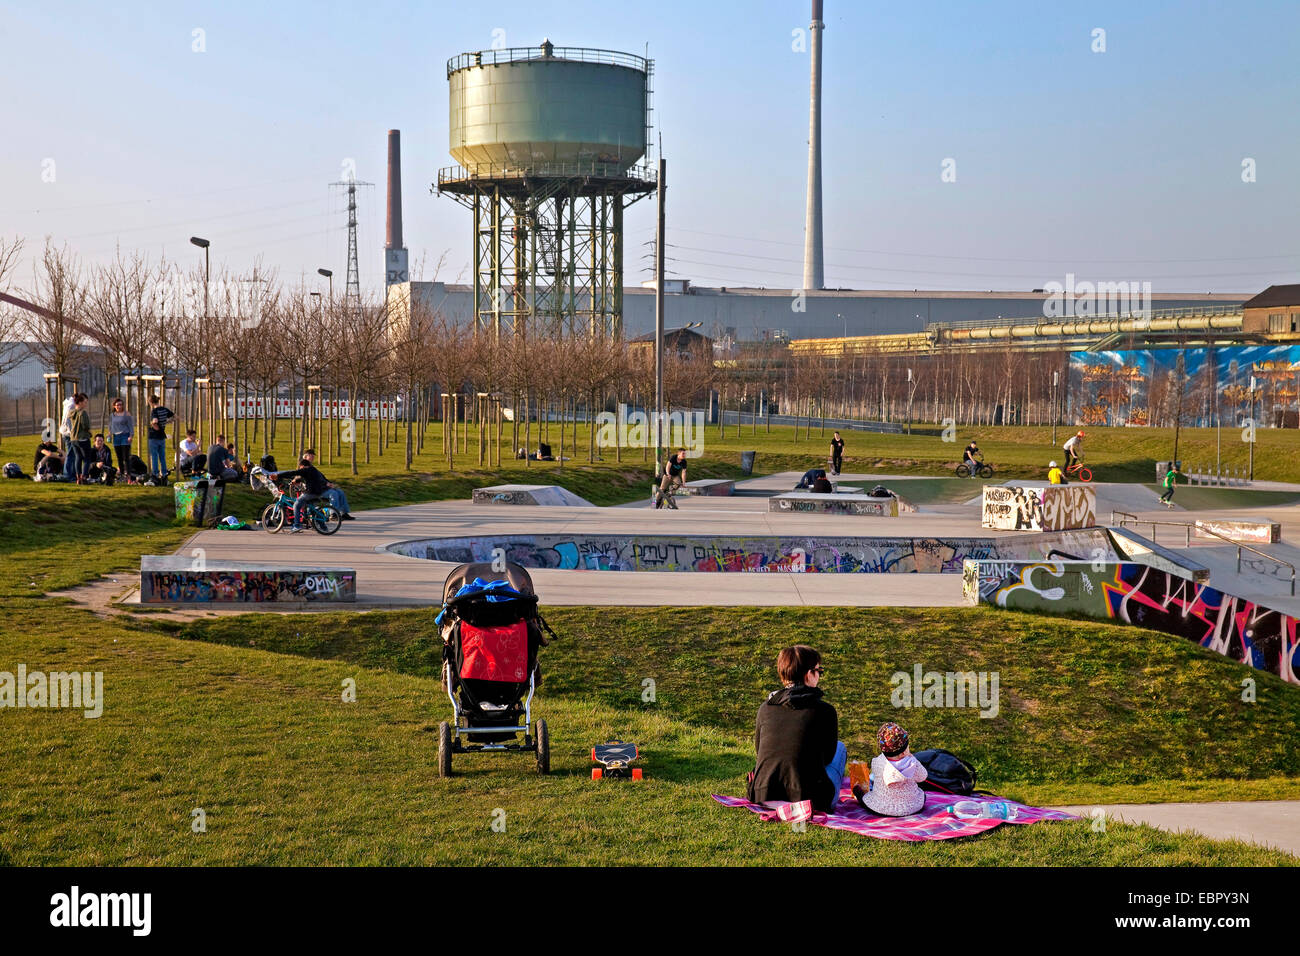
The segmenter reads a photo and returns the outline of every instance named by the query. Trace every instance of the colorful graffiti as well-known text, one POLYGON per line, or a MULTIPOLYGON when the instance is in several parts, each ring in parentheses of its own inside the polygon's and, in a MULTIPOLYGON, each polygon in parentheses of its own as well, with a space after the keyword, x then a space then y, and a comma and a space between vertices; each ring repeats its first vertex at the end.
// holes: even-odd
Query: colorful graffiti
POLYGON ((1080 486, 1064 486, 1054 485, 1041 488, 1005 486, 983 486, 982 527, 993 529, 1012 530, 1055 531, 1093 527, 1096 523, 1096 495, 1093 489, 1080 486))
POLYGON ((187 603, 356 602, 356 576, 354 570, 337 568, 279 569, 226 566, 197 568, 187 559, 162 556, 146 556, 142 559, 140 600, 142 604, 187 603))
POLYGON ((998 562, 970 561, 964 569, 966 597, 1005 608, 1036 611, 1072 612, 1122 622, 1180 636, 1239 662, 1273 673, 1290 683, 1300 683, 1300 638, 1296 618, 1252 601, 1228 595, 1212 587, 1143 564, 1128 562, 1097 564, 1089 562, 998 562))
POLYGON ((566 535, 513 535, 415 540, 390 545, 388 550, 405 556, 454 563, 491 561, 501 557, 529 568, 576 570, 714 572, 876 573, 960 573, 966 559, 1049 560, 1053 558, 1119 560, 1103 528, 1082 531, 1056 532, 994 538, 932 538, 788 536, 566 535))
POLYGON ((1211 426, 1217 414, 1226 423, 1253 416, 1251 404, 1263 409, 1294 405, 1300 392, 1300 345, 1262 345, 1203 348, 1086 352, 1070 353, 1069 391, 1079 424, 1116 425, 1145 425, 1168 416, 1169 397, 1182 387, 1197 397, 1187 412, 1193 417, 1184 424, 1211 426), (1177 363, 1181 356, 1183 365, 1180 373, 1177 363), (1180 387, 1179 374, 1186 380, 1180 387))
POLYGON ((214 525, 220 520, 224 496, 225 481, 200 479, 173 484, 176 517, 193 526, 214 525))
POLYGON ((896 498, 877 498, 865 495, 819 494, 803 492, 769 497, 769 511, 776 512, 889 517, 896 517, 900 511, 896 498))

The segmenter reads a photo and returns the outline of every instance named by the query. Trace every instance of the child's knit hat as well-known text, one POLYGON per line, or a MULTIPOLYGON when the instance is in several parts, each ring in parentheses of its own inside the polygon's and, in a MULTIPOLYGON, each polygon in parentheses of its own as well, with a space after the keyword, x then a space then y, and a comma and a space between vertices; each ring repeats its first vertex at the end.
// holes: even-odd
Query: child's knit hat
POLYGON ((907 749, 909 742, 908 734, 902 727, 892 722, 885 722, 879 729, 877 735, 877 741, 883 754, 887 757, 897 756, 907 749))

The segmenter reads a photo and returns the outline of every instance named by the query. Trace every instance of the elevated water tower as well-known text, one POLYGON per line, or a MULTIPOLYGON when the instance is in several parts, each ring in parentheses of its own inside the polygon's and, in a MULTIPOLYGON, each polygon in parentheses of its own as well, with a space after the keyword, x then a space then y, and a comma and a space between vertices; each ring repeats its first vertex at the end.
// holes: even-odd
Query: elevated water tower
POLYGON ((446 64, 450 90, 450 153, 458 165, 439 170, 436 192, 449 194, 472 210, 475 327, 498 335, 622 335, 623 208, 655 190, 655 171, 643 165, 649 129, 651 61, 635 55, 595 49, 554 47, 548 40, 539 47, 489 50, 458 55, 446 64))

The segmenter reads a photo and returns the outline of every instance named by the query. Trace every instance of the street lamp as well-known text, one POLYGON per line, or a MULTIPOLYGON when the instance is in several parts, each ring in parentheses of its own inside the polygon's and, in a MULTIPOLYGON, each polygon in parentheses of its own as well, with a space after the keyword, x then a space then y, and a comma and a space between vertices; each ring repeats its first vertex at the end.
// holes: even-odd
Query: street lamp
POLYGON ((210 241, 206 239, 198 237, 190 237, 191 244, 204 250, 205 258, 205 282, 204 289, 205 293, 204 306, 204 315, 205 323, 208 318, 209 308, 210 253, 210 241))
POLYGON ((332 303, 332 271, 324 268, 320 268, 317 270, 319 275, 325 277, 329 280, 330 300, 332 303))

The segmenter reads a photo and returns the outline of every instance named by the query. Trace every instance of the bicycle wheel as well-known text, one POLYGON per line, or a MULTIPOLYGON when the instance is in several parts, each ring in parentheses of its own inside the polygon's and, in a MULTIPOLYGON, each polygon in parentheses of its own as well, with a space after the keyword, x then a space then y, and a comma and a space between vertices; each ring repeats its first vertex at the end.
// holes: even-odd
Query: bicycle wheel
POLYGON ((284 512, 278 503, 272 502, 263 509, 260 518, 260 522, 264 530, 273 534, 278 532, 283 528, 285 519, 284 512))
POLYGON ((985 464, 980 464, 978 471, 979 477, 986 479, 992 478, 993 474, 993 470, 992 466, 985 464))
POLYGON ((342 518, 340 513, 331 505, 327 504, 312 508, 312 527, 319 533, 325 535, 331 535, 338 531, 341 525, 342 518))
POLYGON ((1077 476, 1080 481, 1084 483, 1091 482, 1093 478, 1093 474, 1090 469, 1081 466, 1077 472, 1077 476))
POLYGON ((960 478, 970 478, 970 471, 968 466, 964 463, 957 465, 955 472, 956 476, 960 478))

